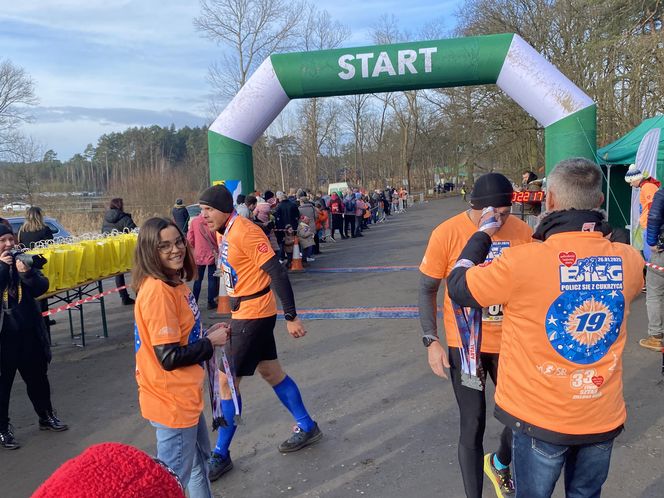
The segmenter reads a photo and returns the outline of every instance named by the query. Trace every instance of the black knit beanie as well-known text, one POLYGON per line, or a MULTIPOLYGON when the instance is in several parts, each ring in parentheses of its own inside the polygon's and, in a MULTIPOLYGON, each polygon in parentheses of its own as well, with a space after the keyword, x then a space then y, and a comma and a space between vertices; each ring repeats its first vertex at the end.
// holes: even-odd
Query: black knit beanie
POLYGON ((13 236, 13 230, 8 226, 3 223, 0 223, 0 237, 8 234, 12 234, 13 236))
POLYGON ((482 209, 486 207, 502 207, 511 206, 512 202, 513 187, 508 178, 499 173, 488 173, 478 178, 471 193, 470 204, 473 209, 482 209))
POLYGON ((232 194, 224 185, 215 185, 204 190, 201 194, 199 200, 199 204, 206 205, 225 213, 232 213, 234 208, 232 194))

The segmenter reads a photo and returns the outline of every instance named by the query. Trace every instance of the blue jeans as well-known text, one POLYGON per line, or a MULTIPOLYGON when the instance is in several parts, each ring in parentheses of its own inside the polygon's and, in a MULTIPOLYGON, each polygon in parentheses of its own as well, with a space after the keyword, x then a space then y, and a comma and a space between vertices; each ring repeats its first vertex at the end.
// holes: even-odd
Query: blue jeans
POLYGON ((207 301, 208 305, 214 306, 216 297, 218 296, 219 288, 218 289, 219 282, 218 278, 213 275, 216 270, 215 264, 214 263, 210 265, 197 265, 198 273, 198 279, 194 282, 192 291, 197 303, 200 295, 201 286, 206 269, 207 267, 208 277, 208 287, 207 294, 208 298, 207 301))
POLYGON ((513 478, 516 489, 516 498, 550 498, 564 465, 565 471, 565 498, 600 498, 601 488, 608 475, 613 442, 613 439, 599 443, 568 446, 549 443, 531 437, 521 432, 513 432, 513 478))
POLYGON ((201 414, 198 424, 192 427, 180 429, 170 428, 155 422, 149 422, 156 428, 157 448, 157 457, 169 466, 178 476, 182 484, 188 491, 190 498, 212 498, 211 486, 208 477, 208 459, 211 452, 208 433, 204 415, 201 414))

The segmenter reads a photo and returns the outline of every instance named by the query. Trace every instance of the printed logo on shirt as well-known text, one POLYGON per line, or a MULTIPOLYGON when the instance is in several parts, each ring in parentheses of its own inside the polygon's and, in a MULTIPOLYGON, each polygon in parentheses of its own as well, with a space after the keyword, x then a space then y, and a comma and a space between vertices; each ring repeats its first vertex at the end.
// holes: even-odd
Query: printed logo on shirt
MULTIPOLYGON (((503 319, 503 305, 493 305, 483 308, 482 309, 482 322, 500 323, 503 319)), ((490 247, 489 252, 484 262, 479 265, 480 267, 487 266, 502 254, 503 250, 510 247, 510 241, 493 241, 490 247)))
POLYGON ((264 254, 268 252, 268 247, 266 243, 260 243, 257 247, 258 252, 262 253, 264 254))
POLYGON ((136 354, 139 350, 142 344, 139 333, 138 326, 135 322, 134 324, 134 328, 135 348, 135 352, 136 354))
POLYGON ((484 262, 478 266, 488 266, 493 260, 497 258, 502 254, 503 250, 510 247, 510 241, 493 241, 491 245, 487 256, 484 262))
POLYGON ((596 369, 579 369, 571 373, 570 378, 570 386, 575 392, 571 399, 588 399, 600 397, 602 395, 600 388, 603 384, 605 380, 602 375, 598 375, 596 369))
POLYGON ((552 362, 545 362, 542 364, 536 366, 537 370, 543 375, 550 377, 567 377, 568 373, 566 368, 558 365, 552 362))
POLYGON ((569 255, 564 258, 560 254, 559 258, 562 263, 559 267, 561 295, 552 303, 547 312, 546 329, 549 341, 558 354, 570 361, 579 364, 591 364, 605 356, 618 337, 624 317, 625 301, 622 293, 623 285, 623 276, 622 259, 618 257, 592 257, 575 260, 573 264, 569 265, 569 255))
POLYGON ((194 317, 194 325, 191 330, 189 334, 188 342, 189 344, 193 343, 197 341, 201 338, 201 329, 200 311, 197 303, 193 295, 193 293, 189 293, 187 297, 187 302, 190 309, 194 317))

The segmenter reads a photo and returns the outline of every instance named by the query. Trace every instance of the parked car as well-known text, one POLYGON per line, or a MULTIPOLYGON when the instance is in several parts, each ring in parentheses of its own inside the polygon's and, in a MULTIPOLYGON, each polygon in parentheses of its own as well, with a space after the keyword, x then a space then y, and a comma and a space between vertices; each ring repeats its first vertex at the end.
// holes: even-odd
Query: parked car
POLYGON ((189 214, 190 218, 191 219, 199 215, 201 211, 200 205, 198 204, 190 204, 192 205, 187 205, 186 208, 189 214))
POLYGON ((7 204, 3 206, 3 210, 6 211, 12 212, 16 211, 23 212, 27 209, 31 207, 31 205, 30 204, 18 201, 16 201, 7 204))
MULTIPOLYGON (((55 238, 61 238, 70 237, 71 233, 66 230, 60 223, 57 219, 49 217, 44 217, 44 223, 51 228, 52 231, 55 238)), ((12 227, 15 235, 18 231, 25 221, 25 217, 21 216, 22 217, 11 217, 7 218, 12 227)))

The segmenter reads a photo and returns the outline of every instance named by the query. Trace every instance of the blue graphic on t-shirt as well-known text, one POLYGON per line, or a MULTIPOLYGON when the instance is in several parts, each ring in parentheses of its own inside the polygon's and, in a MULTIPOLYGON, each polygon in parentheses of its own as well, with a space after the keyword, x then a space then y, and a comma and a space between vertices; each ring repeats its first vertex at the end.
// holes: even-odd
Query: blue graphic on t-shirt
POLYGON ((137 324, 135 322, 134 326, 135 346, 135 353, 137 353, 140 348, 141 344, 141 341, 137 324))
POLYGON ((502 254, 503 250, 510 247, 510 241, 493 241, 490 247, 489 252, 486 258, 485 257, 485 262, 491 262, 502 254))
POLYGON ((191 344, 199 340, 202 336, 202 330, 200 316, 200 311, 197 303, 192 293, 187 294, 187 302, 190 309, 194 317, 194 325, 192 329, 189 334, 188 343, 191 344))
POLYGON ((590 257, 560 266, 560 287, 562 294, 552 303, 547 312, 545 325, 548 339, 558 354, 577 364, 591 364, 605 356, 618 337, 624 318, 625 302, 623 292, 623 282, 622 259, 618 257, 590 257))

